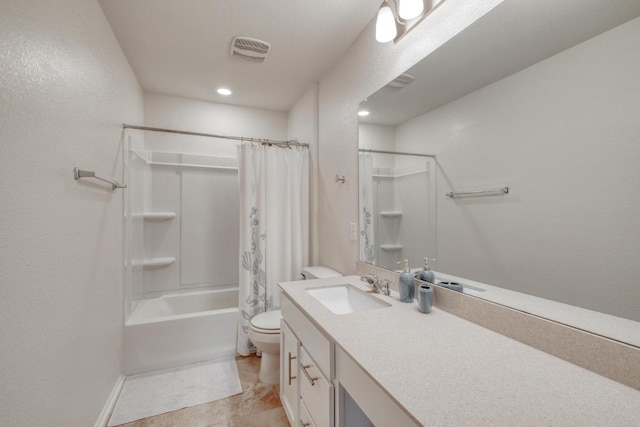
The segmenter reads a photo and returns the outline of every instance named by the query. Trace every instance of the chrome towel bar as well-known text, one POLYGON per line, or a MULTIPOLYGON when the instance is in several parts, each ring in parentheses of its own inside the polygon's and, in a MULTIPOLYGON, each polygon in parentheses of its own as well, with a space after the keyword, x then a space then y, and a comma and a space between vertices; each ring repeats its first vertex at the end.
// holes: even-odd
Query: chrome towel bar
POLYGON ((465 192, 450 192, 446 194, 446 196, 452 198, 468 196, 495 195, 498 194, 509 194, 509 188, 510 187, 506 186, 501 188, 496 189, 482 190, 471 191, 465 192))
POLYGON ((81 178, 92 178, 111 184, 113 191, 117 188, 127 188, 126 184, 121 184, 114 180, 107 179, 97 176, 94 171, 81 170, 77 167, 74 167, 74 179, 77 180, 81 178))

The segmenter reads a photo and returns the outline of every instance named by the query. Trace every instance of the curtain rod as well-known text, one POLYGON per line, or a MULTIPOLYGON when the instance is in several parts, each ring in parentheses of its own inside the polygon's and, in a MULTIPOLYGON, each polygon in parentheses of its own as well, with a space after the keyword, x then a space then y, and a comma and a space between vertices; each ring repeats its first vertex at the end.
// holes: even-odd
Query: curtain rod
POLYGON ((435 155, 427 154, 413 153, 405 152, 387 151, 383 150, 365 149, 360 148, 359 151, 362 152, 376 153, 383 154, 390 154, 403 155, 412 156, 435 158, 434 159, 437 157, 435 155))
POLYGON ((138 130, 159 132, 179 134, 225 139, 259 143, 263 145, 273 145, 287 148, 292 146, 307 147, 310 145, 306 143, 301 143, 295 140, 289 140, 285 141, 281 140, 261 139, 242 137, 221 135, 179 130, 143 126, 131 125, 123 123, 123 129, 131 129, 138 130))

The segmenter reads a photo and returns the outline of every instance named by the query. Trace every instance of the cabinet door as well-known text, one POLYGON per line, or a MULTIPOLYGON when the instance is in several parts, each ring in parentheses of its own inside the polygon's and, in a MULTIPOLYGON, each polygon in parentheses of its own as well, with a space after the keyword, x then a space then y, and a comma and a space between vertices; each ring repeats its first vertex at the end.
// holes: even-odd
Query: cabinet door
POLYGON ((297 354, 298 342, 297 338, 285 321, 281 320, 280 377, 280 398, 288 418, 291 425, 295 425, 298 419, 298 410, 297 371, 297 354))
POLYGON ((318 427, 330 427, 334 425, 334 414, 333 401, 334 389, 333 384, 326 379, 315 360, 308 354, 302 342, 298 352, 299 360, 299 375, 300 397, 313 421, 318 427))

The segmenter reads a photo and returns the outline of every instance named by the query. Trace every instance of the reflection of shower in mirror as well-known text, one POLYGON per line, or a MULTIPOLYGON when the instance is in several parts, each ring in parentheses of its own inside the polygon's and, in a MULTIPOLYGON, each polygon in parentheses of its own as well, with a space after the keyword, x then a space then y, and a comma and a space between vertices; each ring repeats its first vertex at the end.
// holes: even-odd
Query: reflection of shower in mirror
MULTIPOLYGON (((430 156, 408 153, 397 154, 384 150, 361 149, 359 164, 359 205, 360 243, 359 260, 388 269, 395 269, 398 259, 408 259, 411 266, 419 266, 425 257, 436 258, 436 205, 435 160, 430 156)), ((375 126, 361 138, 361 145, 366 146, 376 138, 375 126)))

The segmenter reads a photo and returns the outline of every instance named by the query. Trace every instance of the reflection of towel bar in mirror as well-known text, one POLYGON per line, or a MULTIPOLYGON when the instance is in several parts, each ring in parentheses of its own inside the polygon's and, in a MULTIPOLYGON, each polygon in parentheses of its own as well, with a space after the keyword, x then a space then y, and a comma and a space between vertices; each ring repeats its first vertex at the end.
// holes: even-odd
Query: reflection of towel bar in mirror
POLYGON ((446 196, 452 198, 470 196, 497 195, 502 194, 509 194, 509 188, 510 187, 506 186, 501 188, 496 189, 484 190, 479 190, 464 192, 450 192, 446 194, 446 196))
POLYGON ((74 179, 77 180, 81 178, 92 178, 111 184, 113 191, 117 188, 126 188, 126 184, 121 184, 116 181, 103 178, 98 176, 92 171, 81 170, 74 166, 74 179))

